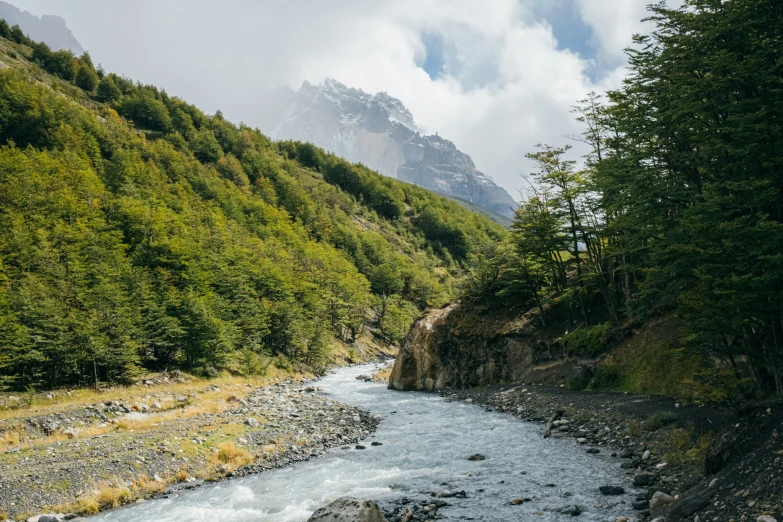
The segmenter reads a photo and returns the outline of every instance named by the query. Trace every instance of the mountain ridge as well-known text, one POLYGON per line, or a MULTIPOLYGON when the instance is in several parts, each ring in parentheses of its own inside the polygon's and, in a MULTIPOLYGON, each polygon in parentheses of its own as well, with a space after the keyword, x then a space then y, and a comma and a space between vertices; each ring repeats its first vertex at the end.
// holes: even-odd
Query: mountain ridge
POLYGON ((5 19, 9 25, 18 25, 32 40, 44 42, 54 50, 70 50, 77 54, 83 53, 84 49, 67 26, 66 21, 61 17, 54 15, 43 15, 39 17, 22 10, 11 4, 0 0, 0 19, 5 19))
POLYGON ((512 217, 517 202, 489 176, 478 170, 470 156, 459 150, 454 143, 436 134, 428 136, 401 101, 385 92, 370 94, 360 89, 349 87, 333 79, 328 78, 318 85, 305 81, 299 91, 288 91, 283 100, 284 108, 270 134, 274 139, 293 139, 310 142, 352 162, 361 163, 385 175, 463 200, 506 218, 512 217))

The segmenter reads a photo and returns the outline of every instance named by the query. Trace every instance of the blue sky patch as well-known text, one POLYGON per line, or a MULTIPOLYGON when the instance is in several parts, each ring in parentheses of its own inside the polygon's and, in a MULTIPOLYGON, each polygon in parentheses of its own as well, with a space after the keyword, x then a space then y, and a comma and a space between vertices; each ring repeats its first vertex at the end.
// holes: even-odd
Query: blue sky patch
POLYGON ((445 63, 444 48, 444 42, 442 34, 430 33, 426 33, 422 36, 422 40, 425 47, 426 56, 420 67, 429 75, 431 79, 436 80, 442 76, 445 63))

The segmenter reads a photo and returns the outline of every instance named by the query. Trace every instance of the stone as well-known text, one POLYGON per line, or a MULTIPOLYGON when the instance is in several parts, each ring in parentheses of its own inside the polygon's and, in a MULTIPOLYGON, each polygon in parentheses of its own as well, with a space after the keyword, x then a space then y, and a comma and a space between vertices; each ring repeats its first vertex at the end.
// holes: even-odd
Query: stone
POLYGON ((255 428, 259 426, 259 423, 257 419, 253 418, 248 418, 245 420, 245 424, 251 427, 255 428))
POLYGON ((621 495, 625 493, 624 488, 617 486, 606 485, 599 487, 600 492, 604 495, 611 496, 621 495))
POLYGON ((705 507, 710 504, 710 491, 706 488, 695 488, 687 492, 686 496, 681 497, 678 502, 674 505, 668 515, 667 519, 671 522, 676 522, 684 520, 705 507))
POLYGON ((558 513, 566 515, 574 516, 578 516, 582 513, 582 509, 578 506, 574 505, 570 505, 564 507, 557 510, 558 513))
POLYGON ((587 450, 586 453, 591 454, 596 454, 600 453, 600 449, 596 448, 591 448, 587 450))
POLYGON ((671 490, 669 489, 658 487, 650 487, 647 491, 646 497, 648 500, 652 499, 653 495, 658 492, 660 491, 666 494, 671 496, 671 490))
POLYGON ((365 450, 366 448, 366 446, 359 444, 358 443, 355 447, 356 450, 365 450))
POLYGON ((649 505, 650 507, 649 501, 645 500, 640 500, 638 501, 633 501, 632 504, 633 509, 641 511, 642 510, 649 509, 649 505))
POLYGON ((308 520, 308 522, 388 522, 375 501, 361 499, 350 497, 341 497, 330 504, 317 510, 308 520))
POLYGON ((641 460, 644 461, 648 461, 651 455, 651 454, 649 450, 645 450, 645 451, 642 456, 641 460))
POLYGON ((585 438, 578 438, 577 437, 576 442, 581 445, 581 444, 585 444, 589 441, 585 438))
POLYGON ((675 500, 674 498, 661 491, 655 493, 650 501, 650 509, 655 510, 666 506, 674 502, 675 500))
POLYGON ((626 448, 619 454, 620 458, 629 458, 633 457, 634 453, 634 449, 632 448, 626 448))
POLYGON ((483 461, 487 458, 483 455, 481 454, 475 454, 468 457, 469 462, 470 461, 483 461))
POLYGON ((639 487, 649 486, 654 479, 655 475, 651 473, 647 472, 640 473, 634 474, 633 485, 639 487))
POLYGON ((78 437, 81 431, 80 429, 72 427, 70 427, 63 430, 64 434, 68 436, 69 439, 72 439, 78 437))
POLYGON ((62 522, 63 518, 62 515, 50 514, 40 514, 27 519, 27 522, 62 522))
POLYGON ((777 522, 777 521, 774 517, 767 515, 760 515, 756 520, 756 522, 777 522))

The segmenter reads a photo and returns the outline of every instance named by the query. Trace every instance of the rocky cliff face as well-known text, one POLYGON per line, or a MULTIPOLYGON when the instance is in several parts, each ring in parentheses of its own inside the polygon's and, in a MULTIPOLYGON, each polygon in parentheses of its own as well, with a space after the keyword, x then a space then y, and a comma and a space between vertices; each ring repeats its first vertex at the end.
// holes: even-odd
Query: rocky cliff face
POLYGON ((576 375, 580 369, 579 362, 564 358, 559 342, 540 341, 534 333, 531 314, 504 316, 493 313, 483 313, 462 304, 453 304, 445 308, 429 311, 415 323, 396 359, 388 386, 397 390, 434 390, 448 388, 465 388, 493 384, 538 381, 560 383, 576 375))
POLYGON ((5 19, 10 26, 19 25, 23 32, 35 41, 45 43, 53 50, 69 49, 78 55, 85 51, 68 28, 64 19, 58 16, 44 15, 39 18, 26 11, 22 11, 9 3, 0 1, 0 18, 5 19))
POLYGON ((293 139, 311 142, 352 162, 360 162, 383 174, 470 202, 491 212, 507 218, 511 217, 516 204, 512 197, 483 173, 478 170, 470 157, 457 149, 453 143, 436 135, 425 135, 401 101, 383 92, 373 95, 346 86, 328 78, 322 85, 315 85, 305 82, 299 91, 284 97, 282 114, 277 116, 279 122, 271 133, 274 139, 293 139))

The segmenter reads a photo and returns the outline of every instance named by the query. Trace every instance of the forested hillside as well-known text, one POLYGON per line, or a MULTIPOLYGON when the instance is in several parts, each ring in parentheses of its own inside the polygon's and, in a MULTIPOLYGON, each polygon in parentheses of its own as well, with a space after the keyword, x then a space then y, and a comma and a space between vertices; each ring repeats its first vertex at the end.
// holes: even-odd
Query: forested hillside
POLYGON ((539 168, 532 175, 530 193, 517 212, 511 237, 480 263, 470 296, 475 300, 536 309, 540 331, 566 316, 561 343, 568 354, 593 357, 611 346, 612 332, 621 336, 653 319, 666 317, 675 341, 658 347, 648 338, 636 352, 606 358, 597 375, 588 375, 582 385, 633 388, 634 371, 650 376, 654 368, 669 368, 658 373, 659 383, 636 391, 661 392, 660 383, 671 378, 698 390, 703 387, 720 390, 717 399, 739 391, 783 394, 783 60, 783 3, 773 0, 746 2, 695 0, 678 10, 651 7, 651 18, 657 27, 651 35, 638 37, 630 53, 630 72, 621 89, 580 101, 573 111, 585 127, 581 139, 593 149, 582 168, 567 146, 543 146, 528 155, 539 168))
POLYGON ((158 88, 105 72, 85 54, 80 57, 30 41, 19 29, 0 22, 0 185, 0 385, 13 388, 92 384, 133 379, 146 369, 183 368, 206 375, 224 369, 244 373, 259 373, 269 364, 304 363, 317 370, 325 367, 338 340, 348 346, 369 329, 384 343, 399 342, 420 310, 452 299, 469 258, 504 236, 504 230, 488 219, 430 192, 384 177, 304 143, 273 143, 257 130, 226 121, 219 112, 211 116, 158 88))

